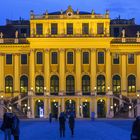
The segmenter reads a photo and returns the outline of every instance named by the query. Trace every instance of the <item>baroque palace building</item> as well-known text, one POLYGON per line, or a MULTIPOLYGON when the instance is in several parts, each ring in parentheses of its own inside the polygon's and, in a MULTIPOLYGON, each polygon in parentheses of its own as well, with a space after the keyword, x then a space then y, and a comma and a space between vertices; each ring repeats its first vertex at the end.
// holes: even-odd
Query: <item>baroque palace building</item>
MULTIPOLYGON (((64 110, 68 114, 73 112, 77 118, 90 117, 95 111, 95 117, 114 117, 114 109, 118 110, 120 106, 124 106, 126 103, 130 104, 129 109, 131 109, 132 103, 134 101, 139 97, 140 89, 140 34, 138 31, 136 37, 125 37, 125 30, 122 30, 122 37, 110 37, 110 22, 109 11, 102 15, 100 14, 96 14, 94 11, 90 12, 75 11, 69 6, 67 10, 50 13, 47 12, 42 15, 35 15, 32 10, 30 14, 30 37, 19 38, 19 34, 16 30, 14 38, 5 38, 2 32, 0 34, 0 94, 2 99, 11 101, 12 105, 12 110, 16 106, 26 113, 29 118, 42 117, 47 118, 52 111, 53 116, 57 115, 64 110)), ((129 111, 129 115, 133 116, 132 112, 129 111)))

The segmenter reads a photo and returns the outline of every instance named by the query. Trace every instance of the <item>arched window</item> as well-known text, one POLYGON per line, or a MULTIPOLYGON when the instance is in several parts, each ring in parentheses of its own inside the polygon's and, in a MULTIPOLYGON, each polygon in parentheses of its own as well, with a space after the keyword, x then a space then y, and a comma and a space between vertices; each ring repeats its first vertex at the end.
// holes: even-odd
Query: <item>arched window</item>
POLYGON ((41 76, 37 76, 35 80, 35 88, 36 94, 39 94, 40 95, 44 93, 44 78, 41 76))
POLYGON ((88 75, 84 75, 82 78, 82 89, 83 95, 89 95, 90 93, 90 77, 88 75))
POLYGON ((7 76, 5 79, 5 92, 8 93, 12 93, 13 91, 13 78, 11 76, 7 76))
POLYGON ((113 93, 120 93, 121 91, 121 81, 120 76, 116 75, 114 75, 113 78, 113 84, 112 82, 113 88, 113 93))
POLYGON ((104 75, 99 75, 97 78, 97 90, 98 94, 106 93, 105 92, 105 79, 104 75))
POLYGON ((51 77, 50 91, 52 96, 53 95, 58 95, 59 89, 59 80, 58 76, 54 75, 51 77))
POLYGON ((129 94, 131 92, 136 92, 136 79, 134 75, 129 75, 128 78, 128 90, 129 94))
POLYGON ((28 91, 28 77, 24 75, 22 77, 21 75, 20 82, 20 92, 23 93, 27 93, 28 91))
POLYGON ((71 75, 70 75, 66 77, 66 91, 67 93, 65 94, 70 95, 74 95, 75 91, 75 81, 73 76, 71 75))

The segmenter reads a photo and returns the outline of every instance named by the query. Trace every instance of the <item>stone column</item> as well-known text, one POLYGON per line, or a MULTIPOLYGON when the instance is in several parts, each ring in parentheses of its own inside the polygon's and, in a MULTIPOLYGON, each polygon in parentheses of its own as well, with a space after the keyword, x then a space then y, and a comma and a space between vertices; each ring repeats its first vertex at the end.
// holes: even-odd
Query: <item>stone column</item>
POLYGON ((3 108, 4 104, 4 100, 2 99, 0 99, 0 119, 3 119, 4 111, 4 106, 3 108))
POLYGON ((44 62, 44 78, 45 84, 44 82, 44 87, 46 87, 46 94, 49 95, 50 95, 50 58, 49 49, 46 49, 45 51, 45 55, 44 59, 45 57, 44 62))
POLYGON ((136 84, 137 93, 140 93, 140 53, 138 54, 137 55, 137 71, 136 84))
POLYGON ((111 91, 111 60, 110 49, 107 49, 106 52, 106 91, 108 91, 108 87, 109 87, 111 91))
POLYGON ((29 86, 30 84, 29 88, 30 86, 29 90, 35 91, 35 56, 33 48, 30 52, 29 63, 29 78, 30 83, 29 86))
POLYGON ((61 111, 61 99, 59 97, 58 104, 58 117, 60 115, 61 111))
POLYGON ((80 49, 76 49, 76 62, 75 60, 76 64, 76 92, 79 94, 77 95, 82 95, 81 88, 81 50, 80 49))
POLYGON ((63 113, 65 110, 65 104, 63 96, 61 102, 61 107, 63 113))
POLYGON ((4 91, 4 87, 5 89, 4 84, 4 54, 2 53, 0 53, 0 80, 1 82, 0 87, 0 91, 3 95, 4 91))
POLYGON ((110 104, 111 106, 110 102, 110 98, 108 96, 107 101, 107 103, 106 108, 107 106, 106 118, 110 118, 110 104))
POLYGON ((48 112, 51 113, 51 101, 49 97, 48 102, 48 112))
POLYGON ((94 90, 96 86, 96 65, 97 61, 96 56, 96 49, 91 49, 91 65, 90 69, 91 75, 91 92, 94 92, 94 90))
POLYGON ((77 107, 76 112, 76 117, 79 118, 80 118, 79 112, 80 110, 79 111, 80 107, 80 100, 81 99, 77 98, 77 104, 76 109, 77 107))
POLYGON ((93 103, 94 103, 92 96, 90 99, 90 118, 92 116, 92 112, 94 112, 94 107, 93 103))
POLYGON ((60 93, 58 94, 64 95, 65 90, 66 92, 65 84, 66 86, 65 82, 66 84, 65 80, 66 82, 65 75, 65 50, 64 49, 60 49, 59 53, 60 51, 59 57, 60 55, 59 64, 59 71, 60 79, 59 77, 60 81, 59 79, 60 83, 60 91, 59 89, 60 93))
POLYGON ((122 95, 127 96, 127 82, 126 69, 126 63, 127 65, 126 58, 126 54, 122 54, 122 78, 120 79, 122 79, 121 83, 122 91, 122 95))
POLYGON ((94 106, 95 118, 97 118, 98 117, 97 112, 97 101, 95 97, 93 101, 94 101, 94 106))
POLYGON ((49 117, 47 115, 47 100, 48 99, 44 98, 44 118, 45 118, 49 117))
POLYGON ((19 58, 20 54, 16 53, 14 56, 14 92, 19 94, 20 90, 20 81, 19 68, 20 68, 19 61, 20 63, 19 58))
POLYGON ((34 101, 32 97, 30 98, 31 110, 31 114, 32 118, 35 118, 35 110, 34 101))

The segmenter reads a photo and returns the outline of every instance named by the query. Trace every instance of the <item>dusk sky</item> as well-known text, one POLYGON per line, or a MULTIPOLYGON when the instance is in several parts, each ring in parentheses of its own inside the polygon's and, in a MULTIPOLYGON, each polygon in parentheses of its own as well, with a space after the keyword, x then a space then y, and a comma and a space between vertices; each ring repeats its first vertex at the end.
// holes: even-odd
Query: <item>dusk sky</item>
POLYGON ((76 10, 78 9, 82 11, 90 11, 90 13, 92 9, 94 9, 96 13, 104 13, 106 9, 109 9, 110 11, 111 18, 115 18, 119 16, 120 14, 121 18, 135 18, 137 24, 140 24, 140 0, 1 0, 0 16, 0 25, 5 24, 5 20, 8 19, 19 19, 19 17, 21 17, 25 19, 29 19, 29 14, 30 10, 34 10, 35 14, 43 14, 47 9, 49 13, 50 12, 61 10, 61 9, 66 10, 69 5, 71 5, 74 10, 76 10))

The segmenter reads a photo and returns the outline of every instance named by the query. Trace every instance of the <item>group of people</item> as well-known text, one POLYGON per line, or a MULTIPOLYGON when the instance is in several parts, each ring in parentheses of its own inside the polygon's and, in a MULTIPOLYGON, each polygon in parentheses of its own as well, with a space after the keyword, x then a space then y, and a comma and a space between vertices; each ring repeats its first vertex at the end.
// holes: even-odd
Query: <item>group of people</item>
POLYGON ((20 131, 19 128, 19 124, 20 122, 18 118, 15 114, 9 112, 5 112, 7 113, 4 113, 3 120, 2 124, 0 128, 4 133, 4 140, 11 140, 12 134, 14 138, 14 140, 19 140, 19 135, 20 131))
POLYGON ((138 117, 136 117, 136 119, 133 123, 131 136, 131 140, 140 140, 140 116, 138 117))
MULTIPOLYGON (((65 137, 65 128, 66 116, 64 112, 61 112, 59 118, 59 123, 60 129, 59 127, 60 133, 60 137, 65 137)), ((74 115, 72 112, 69 117, 68 123, 69 121, 69 127, 71 131, 71 136, 73 137, 74 136, 74 132, 75 120, 74 115)))

